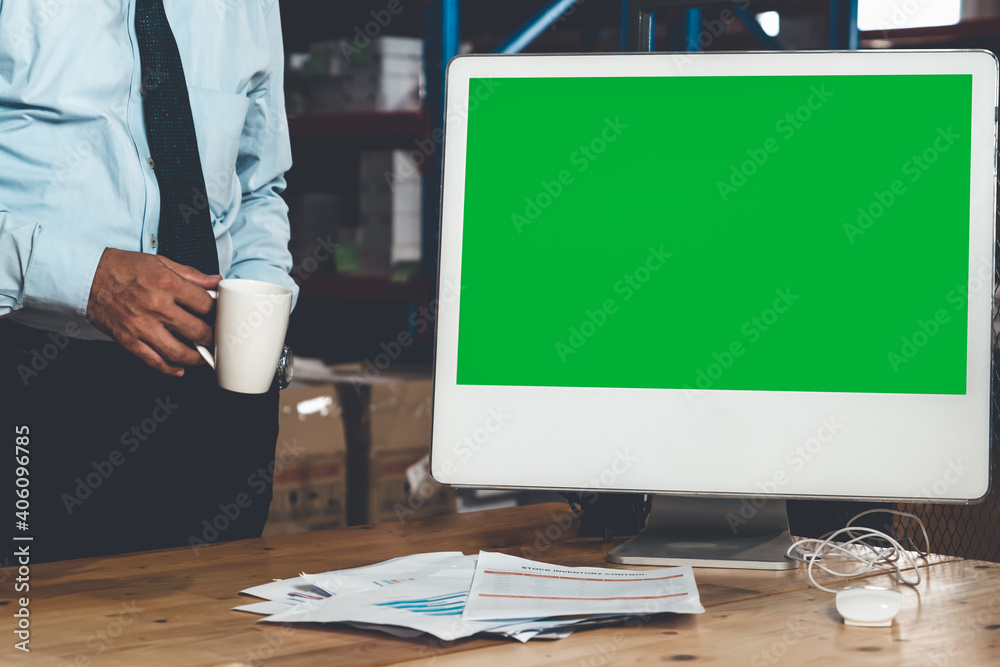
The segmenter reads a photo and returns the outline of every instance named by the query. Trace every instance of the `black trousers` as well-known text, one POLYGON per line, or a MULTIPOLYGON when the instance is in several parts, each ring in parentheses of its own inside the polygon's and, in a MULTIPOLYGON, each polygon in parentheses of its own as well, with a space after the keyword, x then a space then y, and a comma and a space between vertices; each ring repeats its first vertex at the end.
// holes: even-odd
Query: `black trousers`
POLYGON ((114 343, 73 340, 0 320, 0 440, 4 526, 0 567, 16 565, 15 550, 28 543, 32 563, 189 545, 195 551, 213 542, 260 536, 271 501, 278 413, 276 383, 266 395, 242 395, 218 388, 213 370, 205 366, 189 368, 181 379, 158 374, 114 343), (15 535, 33 537, 31 541, 13 541, 15 535), (28 514, 15 515, 25 501, 28 514))

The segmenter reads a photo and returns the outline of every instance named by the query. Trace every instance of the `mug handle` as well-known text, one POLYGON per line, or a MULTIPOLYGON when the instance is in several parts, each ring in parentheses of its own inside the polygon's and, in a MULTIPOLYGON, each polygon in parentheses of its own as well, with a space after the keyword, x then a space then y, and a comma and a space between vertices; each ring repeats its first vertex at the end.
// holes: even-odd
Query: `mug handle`
MULTIPOLYGON (((212 369, 215 370, 216 368, 215 360, 213 354, 205 347, 199 344, 195 344, 196 349, 212 369)), ((209 296, 217 300, 218 298, 218 292, 214 290, 206 290, 209 296)))

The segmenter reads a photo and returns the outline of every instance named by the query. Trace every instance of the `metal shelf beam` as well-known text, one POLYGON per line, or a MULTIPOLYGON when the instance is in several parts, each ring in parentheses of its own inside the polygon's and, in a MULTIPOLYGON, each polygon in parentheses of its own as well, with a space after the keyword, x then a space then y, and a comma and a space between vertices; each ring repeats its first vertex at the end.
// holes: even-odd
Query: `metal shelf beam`
POLYGON ((496 49, 495 53, 512 54, 519 53, 539 35, 543 32, 553 23, 582 0, 555 0, 542 9, 530 19, 496 49))

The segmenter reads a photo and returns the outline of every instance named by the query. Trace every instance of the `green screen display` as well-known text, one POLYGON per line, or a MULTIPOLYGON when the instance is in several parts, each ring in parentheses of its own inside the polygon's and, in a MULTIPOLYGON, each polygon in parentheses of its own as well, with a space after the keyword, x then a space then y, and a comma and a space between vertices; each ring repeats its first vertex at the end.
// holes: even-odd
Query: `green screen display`
POLYGON ((968 75, 880 75, 876 76, 815 76, 472 79, 469 86, 477 102, 469 111, 457 376, 458 384, 539 386, 965 394, 966 372, 972 78, 968 75))

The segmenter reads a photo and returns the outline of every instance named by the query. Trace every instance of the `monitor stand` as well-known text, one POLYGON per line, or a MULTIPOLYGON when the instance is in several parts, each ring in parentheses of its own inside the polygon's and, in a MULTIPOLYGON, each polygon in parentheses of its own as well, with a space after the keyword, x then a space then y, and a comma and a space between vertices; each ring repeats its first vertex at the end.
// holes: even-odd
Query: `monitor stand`
POLYGON ((706 567, 777 570, 797 569, 798 562, 784 556, 791 543, 785 500, 760 498, 700 498, 658 495, 653 497, 650 515, 645 528, 639 535, 607 553, 607 561, 621 564, 670 566, 683 565, 706 567))

